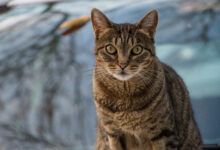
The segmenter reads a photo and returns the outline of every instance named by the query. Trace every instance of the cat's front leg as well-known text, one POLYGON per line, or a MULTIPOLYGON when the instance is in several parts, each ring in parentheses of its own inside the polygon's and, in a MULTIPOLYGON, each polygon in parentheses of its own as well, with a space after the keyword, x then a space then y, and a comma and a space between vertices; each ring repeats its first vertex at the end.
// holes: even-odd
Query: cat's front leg
POLYGON ((108 135, 108 138, 110 150, 123 150, 120 140, 118 136, 117 137, 108 135))
POLYGON ((96 142, 96 146, 95 150, 124 150, 121 145, 119 138, 108 136, 107 135, 107 140, 98 138, 96 142))
POLYGON ((152 144, 152 149, 155 150, 178 150, 179 142, 178 137, 175 132, 176 131, 174 131, 170 129, 164 129, 162 130, 156 134, 150 138, 150 140, 152 144))
POLYGON ((172 137, 165 137, 159 138, 155 140, 151 141, 152 143, 153 150, 178 150, 178 141, 176 137, 174 136, 172 137))
POLYGON ((97 135, 100 135, 98 136, 97 137, 97 141, 100 141, 98 145, 101 145, 96 147, 100 147, 95 150, 106 150, 104 149, 111 150, 125 150, 122 148, 122 144, 120 140, 122 134, 113 123, 110 126, 107 122, 107 125, 105 122, 101 124, 101 122, 99 122, 98 126, 98 130, 97 135), (101 126, 104 124, 105 124, 105 126, 101 126))

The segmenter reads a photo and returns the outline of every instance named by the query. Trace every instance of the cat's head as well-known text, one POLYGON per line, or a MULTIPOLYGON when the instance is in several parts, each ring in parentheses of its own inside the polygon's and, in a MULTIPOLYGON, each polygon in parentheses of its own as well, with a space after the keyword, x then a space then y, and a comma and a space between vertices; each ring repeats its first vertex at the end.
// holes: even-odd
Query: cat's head
POLYGON ((94 31, 95 39, 95 48, 96 66, 104 69, 107 73, 120 80, 128 80, 133 77, 139 74, 151 64, 155 55, 154 38, 158 21, 158 14, 156 10, 153 10, 146 14, 141 20, 134 24, 130 24, 126 23, 122 24, 118 24, 114 23, 107 18, 100 10, 94 8, 91 13, 91 18, 94 31))

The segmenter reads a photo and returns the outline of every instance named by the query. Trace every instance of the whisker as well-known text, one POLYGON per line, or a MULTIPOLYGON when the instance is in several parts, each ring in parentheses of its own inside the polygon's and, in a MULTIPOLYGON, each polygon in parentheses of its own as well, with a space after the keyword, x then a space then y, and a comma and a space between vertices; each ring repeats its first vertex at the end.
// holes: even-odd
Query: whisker
MULTIPOLYGON (((155 78, 159 80, 161 80, 161 78, 155 74, 148 73, 146 72, 144 77, 148 77, 149 79, 149 76, 155 78)), ((152 81, 152 78, 151 79, 152 81)))
POLYGON ((145 70, 144 68, 143 71, 153 72, 164 73, 164 71, 160 70, 155 70, 149 69, 151 70, 147 69, 145 70))

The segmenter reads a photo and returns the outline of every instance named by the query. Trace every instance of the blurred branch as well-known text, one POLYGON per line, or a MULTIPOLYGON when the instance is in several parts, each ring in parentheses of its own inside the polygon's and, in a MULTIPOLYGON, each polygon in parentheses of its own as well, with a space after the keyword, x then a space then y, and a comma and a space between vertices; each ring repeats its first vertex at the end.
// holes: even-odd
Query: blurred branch
POLYGON ((5 4, 0 4, 0 14, 4 13, 10 10, 11 8, 6 4, 8 3, 3 3, 5 4))
POLYGON ((63 22, 59 27, 59 29, 62 33, 62 35, 66 35, 71 33, 79 29, 85 25, 90 19, 90 17, 88 16, 84 16, 80 17, 76 19, 68 21, 63 22))
POLYGON ((4 13, 10 10, 11 8, 19 6, 30 6, 43 4, 47 4, 52 7, 53 4, 60 2, 66 2, 71 0, 31 0, 27 1, 27 0, 26 1, 16 0, 12 0, 10 1, 0 2, 0 14, 4 13))
POLYGON ((42 138, 39 138, 32 135, 28 133, 24 130, 21 131, 20 129, 19 133, 16 128, 16 127, 10 125, 4 124, 0 124, 0 129, 2 129, 6 131, 11 133, 12 134, 0 135, 3 136, 10 141, 11 140, 15 139, 19 141, 26 141, 39 143, 43 143, 44 145, 53 146, 54 144, 42 138))
POLYGON ((180 9, 185 12, 194 12, 192 11, 201 12, 206 11, 212 9, 212 10, 217 9, 219 9, 220 7, 220 0, 219 1, 215 1, 199 2, 193 2, 189 1, 183 2, 185 1, 181 2, 180 3, 180 7, 181 5, 180 9))
POLYGON ((24 1, 18 0, 14 0, 10 2, 9 1, 7 5, 10 7, 20 6, 31 5, 44 4, 55 3, 60 2, 69 1, 71 0, 32 0, 26 1, 28 0, 24 1))

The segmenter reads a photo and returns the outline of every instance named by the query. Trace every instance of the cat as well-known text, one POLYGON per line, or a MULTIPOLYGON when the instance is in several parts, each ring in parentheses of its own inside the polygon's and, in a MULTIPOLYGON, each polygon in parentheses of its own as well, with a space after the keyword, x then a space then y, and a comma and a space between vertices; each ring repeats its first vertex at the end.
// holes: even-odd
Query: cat
POLYGON ((146 14, 141 20, 134 24, 125 23, 121 24, 112 23, 100 10, 93 8, 91 12, 91 19, 95 37, 95 44, 94 53, 96 62, 93 73, 93 92, 97 115, 97 127, 96 150, 202 150, 202 142, 198 128, 194 119, 187 89, 182 79, 171 67, 160 61, 156 55, 154 38, 158 21, 158 14, 157 10, 153 10, 146 14))

